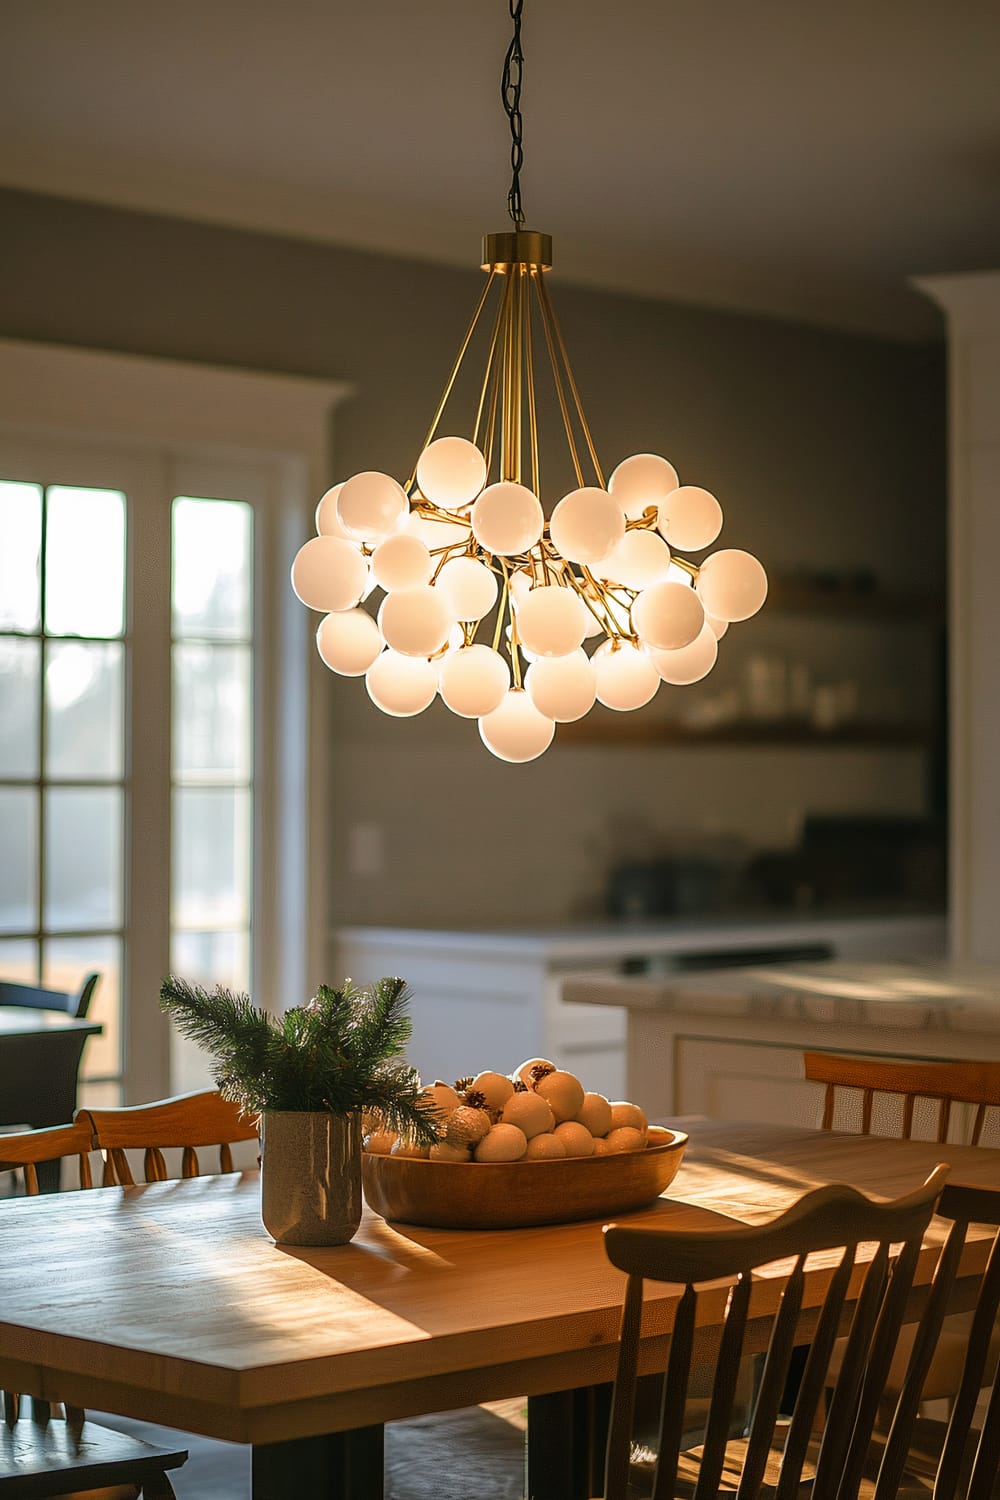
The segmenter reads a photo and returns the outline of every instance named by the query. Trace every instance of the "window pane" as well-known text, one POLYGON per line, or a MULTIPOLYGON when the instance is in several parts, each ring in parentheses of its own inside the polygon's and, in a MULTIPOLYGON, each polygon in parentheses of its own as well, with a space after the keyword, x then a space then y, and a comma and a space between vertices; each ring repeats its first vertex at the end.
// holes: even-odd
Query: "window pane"
POLYGON ((0 551, 0 629, 37 631, 40 621, 41 487, 34 485, 0 480, 0 535, 4 539, 0 551))
POLYGON ((88 1018, 104 1026, 103 1034, 87 1038, 82 1059, 80 1078, 114 1076, 122 1071, 120 982, 121 970, 121 941, 114 936, 96 936, 91 938, 59 938, 45 940, 43 947, 43 985, 67 991, 76 991, 87 974, 96 971, 101 976, 91 1001, 88 1018))
POLYGON ((48 489, 45 570, 45 629, 52 634, 112 637, 123 634, 124 601, 125 498, 122 492, 59 486, 48 489))
MULTIPOLYGON (((170 969, 183 978, 210 988, 218 983, 245 993, 249 988, 249 937, 246 932, 179 932, 172 935, 170 969)), ((171 1030, 171 1091, 180 1092, 215 1086, 210 1057, 192 1041, 184 1037, 172 1025, 171 1030)))
POLYGON ((0 848, 4 852, 0 864, 0 931, 22 931, 36 929, 38 924, 37 901, 37 791, 33 788, 0 788, 0 848))
POLYGON ((0 939, 0 979, 35 985, 39 983, 38 954, 38 943, 32 940, 22 939, 0 939))
POLYGON ((250 793, 244 789, 178 788, 173 796, 172 925, 176 928, 203 930, 221 927, 237 927, 248 923, 250 890, 250 793))
POLYGON ((173 647, 173 775, 181 780, 187 777, 222 780, 249 780, 251 753, 251 648, 243 646, 184 644, 173 647))
POLYGON ((123 668, 123 647, 117 643, 51 642, 47 653, 45 689, 47 718, 46 751, 46 775, 50 777, 97 779, 121 777, 123 762, 122 684, 123 668))
POLYGON ((119 789, 74 789, 52 788, 45 792, 45 893, 44 924, 47 929, 71 929, 116 928, 121 925, 122 821, 122 796, 119 789))
POLYGON ((240 639, 251 639, 252 558, 252 507, 244 502, 208 500, 180 497, 173 502, 172 628, 174 636, 240 639))
POLYGON ((38 774, 38 746, 40 643, 35 640, 0 637, 0 776, 36 778, 38 774))

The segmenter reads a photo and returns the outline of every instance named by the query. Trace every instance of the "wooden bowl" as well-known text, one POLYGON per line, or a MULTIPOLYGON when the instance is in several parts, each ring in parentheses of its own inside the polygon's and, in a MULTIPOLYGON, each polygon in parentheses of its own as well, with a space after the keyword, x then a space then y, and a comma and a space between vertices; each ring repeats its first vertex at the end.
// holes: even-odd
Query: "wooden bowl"
POLYGON ((433 1227, 483 1229, 510 1228, 604 1218, 648 1205, 662 1193, 677 1172, 688 1138, 686 1133, 650 1126, 648 1144, 642 1151, 591 1157, 499 1163, 457 1163, 362 1153, 362 1180, 365 1197, 374 1210, 388 1220, 433 1227))

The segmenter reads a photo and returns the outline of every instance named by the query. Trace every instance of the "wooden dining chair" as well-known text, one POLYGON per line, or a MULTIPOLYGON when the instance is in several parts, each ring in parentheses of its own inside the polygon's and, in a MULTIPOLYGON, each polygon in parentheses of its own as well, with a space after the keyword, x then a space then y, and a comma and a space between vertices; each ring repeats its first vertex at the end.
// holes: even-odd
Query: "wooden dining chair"
POLYGON ((912 1136, 916 1103, 922 1099, 936 1103, 936 1139, 940 1143, 947 1141, 956 1104, 976 1107, 965 1136, 966 1144, 980 1145, 988 1108, 1000 1108, 1000 1060, 949 1061, 896 1060, 822 1052, 806 1051, 803 1055, 805 1078, 825 1085, 822 1129, 833 1129, 838 1098, 844 1089, 861 1092, 861 1134, 870 1135, 876 1097, 883 1096, 901 1099, 902 1109, 900 1136, 909 1140, 912 1136))
POLYGON ((223 1099, 217 1091, 202 1091, 137 1106, 80 1110, 76 1119, 86 1121, 105 1160, 104 1184, 132 1185, 134 1180, 127 1154, 128 1149, 143 1150, 145 1182, 166 1181, 169 1175, 163 1150, 182 1148, 181 1177, 189 1178, 200 1175, 198 1148, 219 1147, 219 1171, 233 1171, 231 1144, 257 1138, 257 1123, 242 1116, 238 1106, 223 1099))
POLYGON ((1000 1488, 1000 1366, 993 1343, 1000 1304, 1000 1189, 976 1188, 948 1182, 942 1191, 936 1212, 953 1223, 935 1271, 931 1292, 914 1337, 910 1360, 885 1443, 869 1456, 870 1476, 876 1475, 871 1500, 993 1500, 1000 1488), (919 1416, 919 1406, 942 1327, 970 1223, 998 1226, 971 1318, 958 1387, 948 1423, 919 1416), (981 1424, 975 1422, 982 1403, 981 1391, 989 1389, 981 1424))
POLYGON ((0 1006, 18 1006, 63 1012, 77 1019, 85 1019, 101 976, 97 972, 86 975, 78 990, 68 992, 7 981, 0 981, 0 1006))
POLYGON ((808 1494, 819 1500, 853 1494, 851 1486, 861 1481, 884 1380, 913 1281, 923 1239, 948 1170, 939 1165, 920 1189, 890 1203, 875 1203, 848 1186, 835 1185, 812 1190, 772 1222, 759 1226, 731 1225, 703 1230, 605 1227, 605 1248, 611 1262, 628 1275, 606 1458, 605 1500, 626 1500, 629 1495, 632 1423, 640 1354, 645 1280, 671 1282, 683 1288, 674 1316, 665 1375, 652 1490, 653 1500, 738 1495, 740 1500, 790 1500, 808 1494), (750 1343, 768 1349, 746 1436, 730 1437, 736 1380, 742 1355, 750 1343), (714 1371, 702 1443, 684 1448, 685 1398, 693 1368, 706 1365, 714 1371), (794 1348, 807 1331, 811 1342, 790 1421, 781 1419, 780 1407, 794 1348), (802 1312, 806 1259, 822 1253, 831 1275, 820 1307, 802 1312), (846 1355, 827 1404, 827 1367, 843 1318, 849 1318, 846 1355), (712 1335, 721 1318, 722 1336, 712 1335))
MULTIPOLYGON (((172 1500, 175 1494, 166 1473, 186 1463, 188 1452, 163 1449, 90 1421, 80 1407, 3 1390, 0 1429, 0 1500, 28 1500, 32 1497, 54 1497, 86 1491, 86 1500, 130 1500, 141 1495, 147 1500, 172 1500)), ((79 1119, 71 1125, 0 1135, 0 1169, 23 1169, 25 1196, 34 1197, 38 1192, 36 1169, 39 1163, 77 1157, 81 1190, 92 1187, 89 1154, 95 1143, 88 1123, 79 1119)), ((0 1203, 0 1229, 7 1205, 0 1203)), ((44 1220, 39 1221, 39 1234, 44 1234, 44 1220)))
MULTIPOLYGON (((902 1138, 912 1138, 916 1106, 920 1100, 930 1101, 937 1142, 944 1143, 960 1121, 954 1106, 964 1106, 964 1144, 979 1145, 989 1109, 1000 1108, 1000 1060, 921 1061, 897 1060, 808 1051, 803 1054, 805 1078, 825 1085, 822 1129, 832 1130, 842 1090, 860 1094, 860 1132, 870 1136, 876 1102, 881 1097, 896 1099, 900 1106, 896 1114, 902 1138)), ((968 1314, 950 1315, 937 1340, 927 1373, 923 1401, 952 1400, 961 1377, 970 1325, 968 1314)), ((887 1378, 885 1406, 889 1409, 901 1389, 915 1328, 910 1325, 903 1329, 887 1378)), ((1000 1328, 993 1333, 992 1350, 1000 1355, 1000 1328)))

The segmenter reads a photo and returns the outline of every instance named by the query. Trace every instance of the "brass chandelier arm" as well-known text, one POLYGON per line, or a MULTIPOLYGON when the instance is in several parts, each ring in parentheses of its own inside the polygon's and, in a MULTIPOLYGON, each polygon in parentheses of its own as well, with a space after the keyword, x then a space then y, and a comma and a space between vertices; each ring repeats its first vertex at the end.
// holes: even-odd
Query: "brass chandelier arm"
MULTIPOLYGON (((485 415, 488 421, 489 412, 488 397, 492 380, 496 381, 496 358, 502 330, 505 299, 501 294, 493 324, 472 438, 474 445, 480 446, 480 430, 485 415)), ((496 274, 495 267, 491 274, 491 280, 496 274)), ((486 465, 489 469, 489 459, 486 465)))
POLYGON ((582 488, 584 484, 584 479, 558 364, 552 331, 548 321, 541 274, 537 269, 533 269, 532 275, 537 297, 550 365, 552 370, 558 401, 578 486, 582 488))
POLYGON ((593 440, 583 409, 578 390, 556 313, 543 278, 538 276, 539 298, 553 330, 579 421, 598 483, 600 489, 606 489, 606 485, 593 440))
POLYGON ((535 395, 531 303, 531 282, 529 269, 525 300, 525 368, 528 403, 528 420, 531 462, 532 489, 536 496, 541 496, 536 401, 535 395))
MULTIPOLYGON (((421 448, 421 452, 427 447, 434 437, 464 358, 477 326, 496 274, 495 268, 491 268, 475 311, 459 350, 449 378, 421 448)), ((416 478, 416 463, 405 487, 408 496, 412 496, 416 478)))

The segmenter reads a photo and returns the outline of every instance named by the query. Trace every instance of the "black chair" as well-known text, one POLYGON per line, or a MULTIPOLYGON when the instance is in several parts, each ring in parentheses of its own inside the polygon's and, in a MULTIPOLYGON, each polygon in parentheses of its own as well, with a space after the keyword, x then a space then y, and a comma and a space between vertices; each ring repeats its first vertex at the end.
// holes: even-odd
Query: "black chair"
POLYGON ((95 991, 101 976, 97 973, 87 974, 77 992, 65 992, 8 981, 0 981, 0 1006, 18 1006, 63 1012, 77 1019, 86 1018, 95 991))

